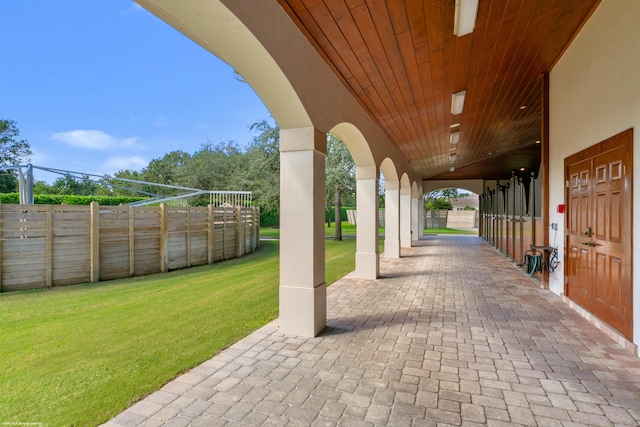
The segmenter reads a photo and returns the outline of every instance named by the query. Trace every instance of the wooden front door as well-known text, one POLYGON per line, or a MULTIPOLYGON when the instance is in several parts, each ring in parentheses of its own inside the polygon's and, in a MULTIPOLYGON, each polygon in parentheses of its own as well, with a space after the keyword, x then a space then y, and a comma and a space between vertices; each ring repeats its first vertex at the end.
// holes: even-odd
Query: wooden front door
POLYGON ((632 159, 633 131, 629 130, 565 159, 565 179, 567 183, 567 250, 565 256, 567 275, 565 295, 631 340, 632 336, 632 192, 632 159))

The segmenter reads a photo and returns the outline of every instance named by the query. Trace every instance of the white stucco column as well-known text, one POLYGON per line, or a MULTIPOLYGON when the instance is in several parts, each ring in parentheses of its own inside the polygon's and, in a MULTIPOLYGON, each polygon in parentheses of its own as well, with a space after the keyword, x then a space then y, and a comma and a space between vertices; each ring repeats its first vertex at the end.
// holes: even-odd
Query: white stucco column
POLYGON ((411 232, 412 240, 419 240, 420 235, 419 230, 419 200, 417 194, 412 194, 411 199, 411 232))
POLYGON ((411 187, 402 187, 400 190, 400 243, 401 247, 412 247, 411 224, 411 187))
POLYGON ((400 258, 400 198, 399 181, 385 181, 385 230, 384 253, 385 257, 390 258, 400 258))
POLYGON ((419 191, 418 198, 417 217, 418 215, 418 232, 417 239, 421 239, 424 238, 424 224, 425 210, 424 195, 422 191, 419 191))
POLYGON ((287 129, 280 130, 280 285, 279 289, 280 329, 282 333, 312 337, 317 335, 326 325, 326 303, 324 221, 326 135, 310 126, 309 128, 287 129))
POLYGON ((356 277, 368 279, 375 279, 379 277, 379 260, 378 213, 378 191, 379 175, 378 168, 374 166, 367 167, 356 167, 356 258, 356 266, 355 273, 356 277))

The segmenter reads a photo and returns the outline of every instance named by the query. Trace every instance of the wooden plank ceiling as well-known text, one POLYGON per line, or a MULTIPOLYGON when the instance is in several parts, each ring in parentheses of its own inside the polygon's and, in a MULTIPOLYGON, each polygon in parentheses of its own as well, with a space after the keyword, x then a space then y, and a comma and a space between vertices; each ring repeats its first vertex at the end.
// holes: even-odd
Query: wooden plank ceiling
POLYGON ((475 29, 471 34, 460 37, 454 35, 454 0, 278 0, 282 6, 339 77, 408 159, 423 179, 508 178, 513 170, 526 169, 525 173, 539 170, 541 129, 542 73, 547 73, 601 0, 480 0, 475 29), (462 114, 453 116, 451 112, 452 93, 467 90, 462 114), (450 132, 459 129, 460 141, 455 146, 450 144, 450 132), (455 152, 455 171, 450 172, 450 155, 455 152))

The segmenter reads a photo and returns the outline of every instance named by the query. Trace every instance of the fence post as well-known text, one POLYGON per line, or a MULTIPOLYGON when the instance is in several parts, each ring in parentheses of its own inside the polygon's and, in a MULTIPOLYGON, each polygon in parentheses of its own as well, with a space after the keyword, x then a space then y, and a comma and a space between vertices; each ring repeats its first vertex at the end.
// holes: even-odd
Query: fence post
POLYGON ((207 239, 208 244, 207 248, 208 254, 208 264, 213 264, 214 262, 215 239, 214 230, 214 215, 213 204, 209 203, 208 206, 208 241, 207 239))
POLYGON ((169 250, 168 245, 169 241, 168 232, 168 217, 167 206, 165 203, 161 203, 159 209, 160 207, 160 268, 162 273, 166 273, 168 270, 169 250))
POLYGON ((251 206, 252 219, 250 231, 251 235, 251 251, 254 252, 256 248, 257 241, 256 236, 256 208, 254 205, 252 208, 251 206))
POLYGON ((222 259, 225 260, 227 259, 227 230, 226 213, 227 209, 226 207, 222 207, 223 227, 223 254, 222 259))
POLYGON ((256 237, 256 248, 260 248, 260 208, 258 205, 256 208, 255 233, 256 237))
POLYGON ((191 267, 190 259, 191 257, 191 245, 190 222, 190 207, 186 205, 186 245, 185 249, 186 265, 188 268, 191 267))
POLYGON ((46 233, 45 245, 46 269, 45 283, 47 287, 52 287, 52 275, 53 253, 53 209, 52 205, 46 205, 46 223, 45 227, 46 233))
POLYGON ((90 282, 99 282, 99 210, 99 206, 98 202, 94 201, 90 205, 90 282))
POLYGON ((130 205, 129 210, 129 271, 129 276, 135 276, 135 207, 130 205))
POLYGON ((242 214, 241 207, 237 205, 236 210, 236 237, 237 249, 236 256, 239 257, 243 256, 242 245, 242 214))

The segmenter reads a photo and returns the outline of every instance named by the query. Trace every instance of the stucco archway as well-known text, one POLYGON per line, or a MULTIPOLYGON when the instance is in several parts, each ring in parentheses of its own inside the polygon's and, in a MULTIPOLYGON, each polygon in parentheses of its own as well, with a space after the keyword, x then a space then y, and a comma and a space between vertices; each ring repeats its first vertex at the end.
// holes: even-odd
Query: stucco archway
POLYGON ((384 177, 385 191, 385 229, 384 252, 385 257, 390 258, 400 258, 400 183, 396 166, 391 159, 385 158, 381 164, 380 169, 384 177))
POLYGON ((379 275, 378 223, 378 182, 379 174, 370 148, 364 136, 356 126, 350 123, 343 122, 333 127, 330 132, 343 141, 351 153, 356 169, 356 268, 354 274, 358 277, 368 279, 376 279, 379 275))
POLYGON ((136 0, 140 4, 216 56, 231 65, 256 92, 269 110, 280 128, 281 178, 280 216, 281 220, 280 247, 280 327, 283 332, 306 336, 315 336, 326 326, 326 286, 324 272, 324 217, 326 134, 331 131, 345 141, 351 150, 357 166, 358 194, 375 194, 370 200, 358 201, 367 219, 358 220, 359 228, 376 229, 363 240, 358 231, 357 271, 364 271, 369 278, 377 278, 377 205, 378 159, 392 158, 409 179, 415 180, 415 176, 406 160, 384 132, 324 61, 291 19, 277 2, 256 2, 247 7, 247 3, 229 0, 136 0), (367 265, 366 270, 359 269, 358 265, 367 265), (364 242, 366 250, 361 249, 360 242, 364 242))

